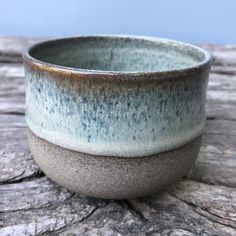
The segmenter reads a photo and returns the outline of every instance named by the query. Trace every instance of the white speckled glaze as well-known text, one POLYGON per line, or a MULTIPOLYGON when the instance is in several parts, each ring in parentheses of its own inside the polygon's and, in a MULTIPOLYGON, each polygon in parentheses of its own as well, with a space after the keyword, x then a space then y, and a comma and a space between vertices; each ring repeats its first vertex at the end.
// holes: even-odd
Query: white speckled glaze
POLYGON ((199 136, 202 132, 205 121, 205 110, 206 90, 210 65, 210 57, 205 51, 190 45, 162 39, 132 37, 107 37, 82 37, 71 39, 56 40, 33 47, 24 56, 26 85, 26 102, 27 106, 26 119, 29 127, 38 136, 56 145, 72 150, 94 155, 129 157, 147 156, 174 149, 185 144, 199 136))

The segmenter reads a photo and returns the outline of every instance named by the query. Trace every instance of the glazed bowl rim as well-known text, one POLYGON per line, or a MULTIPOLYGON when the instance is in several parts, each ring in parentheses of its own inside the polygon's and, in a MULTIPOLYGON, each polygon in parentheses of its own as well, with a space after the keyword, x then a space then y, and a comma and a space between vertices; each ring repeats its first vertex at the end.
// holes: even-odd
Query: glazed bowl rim
POLYGON ((22 55, 24 64, 32 67, 37 70, 62 75, 73 77, 73 75, 83 76, 89 75, 100 76, 104 76, 107 78, 121 77, 126 80, 132 77, 138 78, 149 77, 159 79, 177 77, 188 74, 194 73, 201 69, 207 68, 211 65, 212 56, 205 50, 197 46, 187 43, 179 41, 158 37, 143 36, 123 35, 84 35, 80 36, 68 37, 63 37, 47 40, 34 44, 23 50, 22 55), (193 63, 193 64, 176 69, 169 69, 161 71, 123 71, 101 70, 86 69, 59 65, 43 61, 35 58, 34 56, 30 55, 31 50, 35 49, 37 47, 43 46, 49 43, 57 42, 59 41, 74 40, 81 39, 94 39, 98 38, 107 39, 118 39, 143 40, 148 41, 152 43, 156 42, 161 43, 171 44, 172 46, 183 47, 188 47, 194 50, 194 53, 200 53, 205 57, 199 62, 193 63))

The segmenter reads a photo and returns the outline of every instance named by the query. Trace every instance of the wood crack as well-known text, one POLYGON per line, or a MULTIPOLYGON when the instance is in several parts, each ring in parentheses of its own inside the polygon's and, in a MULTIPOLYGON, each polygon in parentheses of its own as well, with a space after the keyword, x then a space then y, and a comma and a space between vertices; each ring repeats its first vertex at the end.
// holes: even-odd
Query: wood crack
POLYGON ((79 223, 83 223, 89 220, 98 210, 103 208, 107 206, 108 205, 110 204, 108 203, 107 203, 101 207, 97 206, 93 207, 95 208, 93 209, 85 216, 84 216, 79 220, 75 222, 71 221, 72 222, 65 225, 59 229, 51 231, 45 232, 41 234, 37 234, 40 235, 47 235, 49 236, 56 235, 63 232, 65 230, 69 228, 71 228, 76 227, 79 223))
POLYGON ((233 188, 233 190, 236 186, 234 185, 230 185, 223 183, 225 184, 220 184, 215 182, 205 181, 205 182, 195 178, 192 178, 190 174, 190 176, 188 175, 183 178, 184 179, 194 181, 198 183, 209 185, 214 186, 220 186, 224 187, 233 188))
POLYGON ((191 207, 194 211, 202 216, 207 218, 209 220, 213 222, 221 224, 221 225, 229 227, 233 229, 236 229, 236 226, 231 225, 233 224, 228 224, 223 222, 218 219, 216 218, 218 218, 234 223, 236 223, 236 221, 221 216, 217 214, 211 213, 213 212, 208 211, 208 209, 200 206, 194 203, 186 201, 186 200, 167 190, 166 192, 172 196, 186 204, 191 207), (204 212, 208 214, 204 214, 201 212, 204 212))
POLYGON ((231 121, 236 122, 236 118, 232 118, 228 117, 230 118, 223 117, 209 116, 207 116, 206 119, 208 120, 212 120, 227 121, 231 121))
POLYGON ((125 206, 125 208, 133 214, 134 214, 140 218, 140 220, 145 221, 143 222, 147 222, 148 220, 137 207, 133 204, 132 203, 130 200, 126 199, 127 200, 122 200, 120 201, 123 206, 125 206))
POLYGON ((6 115, 14 115, 25 116, 25 112, 17 111, 5 111, 7 112, 3 111, 0 111, 0 116, 1 114, 6 115))
POLYGON ((19 177, 23 175, 26 172, 25 171, 21 172, 19 175, 12 177, 14 178, 10 178, 5 181, 1 181, 0 184, 1 185, 10 184, 14 184, 24 182, 31 181, 45 176, 45 174, 41 171, 40 171, 37 173, 30 176, 28 176, 20 178, 19 177), (19 179, 17 179, 18 177, 19 179), (17 180, 14 180, 15 179, 17 180))

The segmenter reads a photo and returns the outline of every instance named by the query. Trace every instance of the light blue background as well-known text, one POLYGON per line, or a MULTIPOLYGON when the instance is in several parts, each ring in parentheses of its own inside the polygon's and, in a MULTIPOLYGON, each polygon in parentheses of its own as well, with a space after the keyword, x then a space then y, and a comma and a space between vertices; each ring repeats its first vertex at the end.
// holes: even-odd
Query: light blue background
POLYGON ((67 36, 85 34, 129 34, 159 36, 179 40, 196 43, 236 44, 236 0, 142 0, 58 0, 40 0, 36 1, 30 0, 0 0, 0 35, 31 36, 67 36))

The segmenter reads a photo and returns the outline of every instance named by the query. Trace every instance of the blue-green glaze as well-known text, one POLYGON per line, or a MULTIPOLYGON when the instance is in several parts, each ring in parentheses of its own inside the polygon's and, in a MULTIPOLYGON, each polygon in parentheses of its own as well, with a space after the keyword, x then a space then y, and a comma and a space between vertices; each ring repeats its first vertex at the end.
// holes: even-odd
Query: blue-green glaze
POLYGON ((199 48, 171 41, 157 39, 117 37, 87 37, 54 41, 34 47, 25 55, 26 101, 27 106, 26 119, 29 127, 38 136, 56 145, 69 149, 94 155, 130 157, 147 156, 176 148, 189 142, 201 134, 205 123, 205 109, 206 91, 210 62, 210 58, 208 54, 199 48), (69 68, 77 66, 77 69, 69 68))

